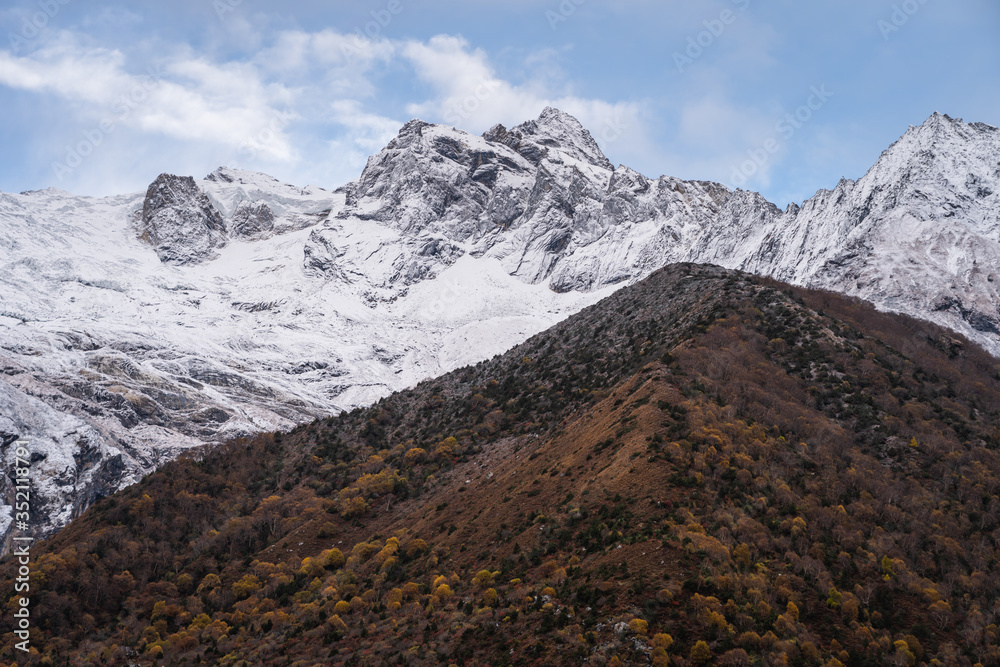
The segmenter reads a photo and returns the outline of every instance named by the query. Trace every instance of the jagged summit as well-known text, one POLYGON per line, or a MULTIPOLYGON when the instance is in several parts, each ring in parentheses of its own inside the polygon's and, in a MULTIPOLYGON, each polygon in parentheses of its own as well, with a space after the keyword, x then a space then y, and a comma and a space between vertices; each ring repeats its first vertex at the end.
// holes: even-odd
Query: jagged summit
POLYGON ((536 137, 539 144, 557 149, 563 154, 607 170, 613 170, 614 166, 603 153, 589 132, 574 116, 552 107, 546 107, 536 120, 524 122, 512 130, 527 136, 536 137))
POLYGON ((874 198, 877 192, 891 192, 893 196, 885 199, 889 209, 913 205, 914 214, 932 219, 957 218, 982 232, 997 228, 996 207, 1000 202, 995 195, 1000 188, 1000 170, 997 165, 1000 148, 1000 134, 995 127, 982 123, 970 123, 935 112, 921 126, 912 126, 882 154, 876 163, 857 184, 867 198, 874 198))
POLYGON ((774 276, 790 282, 845 292, 871 301, 884 308, 915 314, 956 329, 984 343, 995 353, 1000 352, 999 266, 1000 255, 1000 133, 986 124, 971 124, 936 112, 921 125, 909 129, 881 155, 873 167, 858 181, 842 180, 834 190, 822 190, 795 211, 767 211, 734 197, 718 217, 731 223, 714 225, 689 257, 695 261, 716 261, 726 266, 774 276))
MULTIPOLYGON (((603 153, 589 132, 574 116, 553 107, 545 107, 536 120, 529 120, 509 129, 502 124, 496 124, 480 136, 487 141, 505 145, 536 165, 550 153, 577 160, 611 171, 614 167, 603 153)), ((428 130, 437 135, 449 135, 465 139, 471 135, 462 130, 441 125, 437 125, 418 119, 412 119, 403 125, 396 136, 385 146, 387 151, 399 150, 421 145, 421 139, 428 130)))
POLYGON ((225 166, 220 166, 205 177, 203 180, 221 183, 234 183, 248 185, 258 184, 262 183, 270 185, 284 185, 277 179, 265 173, 225 166))
POLYGON ((934 111, 921 125, 915 126, 910 126, 911 129, 922 130, 933 129, 950 128, 961 132, 967 129, 978 131, 993 132, 997 131, 998 127, 982 122, 967 122, 960 118, 951 116, 945 113, 934 111))
POLYGON ((573 116, 553 107, 546 107, 537 119, 528 121, 508 130, 503 124, 497 124, 485 132, 482 136, 489 141, 504 144, 515 150, 533 163, 538 164, 543 158, 551 154, 554 159, 566 159, 580 161, 598 168, 611 171, 614 167, 601 150, 587 129, 573 116))
POLYGON ((942 153, 957 157, 968 151, 981 152, 984 148, 988 150, 995 149, 1000 138, 1000 133, 996 127, 982 122, 967 123, 963 120, 936 111, 920 125, 911 125, 901 137, 882 153, 882 155, 905 156, 901 159, 921 158, 926 159, 942 153))
POLYGON ((478 137, 457 129, 416 120, 408 122, 383 150, 370 158, 360 178, 347 188, 346 205, 329 224, 312 235, 306 249, 308 270, 344 280, 343 265, 367 261, 367 274, 379 288, 388 292, 432 278, 465 255, 498 259, 509 273, 531 283, 547 283, 556 291, 591 289, 637 278, 680 256, 685 243, 679 241, 709 219, 729 192, 719 184, 685 182, 665 177, 654 182, 631 170, 615 170, 586 129, 570 115, 548 106, 538 117, 510 129, 498 124, 478 137), (373 222, 399 236, 389 251, 383 239, 377 247, 345 247, 343 239, 350 233, 352 219, 373 222))

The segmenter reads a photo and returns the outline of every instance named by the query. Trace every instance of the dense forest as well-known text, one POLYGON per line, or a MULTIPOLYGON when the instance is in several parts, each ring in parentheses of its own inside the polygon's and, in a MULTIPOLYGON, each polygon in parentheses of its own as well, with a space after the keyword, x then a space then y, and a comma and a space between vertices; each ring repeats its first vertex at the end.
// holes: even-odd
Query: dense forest
MULTIPOLYGON (((863 302, 711 267, 675 264, 499 356, 396 394, 369 408, 323 419, 286 433, 266 434, 192 452, 112 497, 101 500, 70 526, 36 547, 32 578, 32 663, 58 665, 824 665, 1000 665, 1000 362, 955 334, 910 318, 877 312, 863 302)), ((13 592, 14 561, 0 563, 0 590, 13 592)), ((3 660, 15 665, 14 635, 3 635, 3 660)))

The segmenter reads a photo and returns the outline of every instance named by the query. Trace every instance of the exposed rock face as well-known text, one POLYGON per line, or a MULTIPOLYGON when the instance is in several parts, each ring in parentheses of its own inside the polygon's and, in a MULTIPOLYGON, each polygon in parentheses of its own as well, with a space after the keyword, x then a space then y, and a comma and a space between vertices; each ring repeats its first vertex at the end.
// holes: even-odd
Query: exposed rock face
POLYGON ((327 227, 335 230, 353 220, 377 222, 392 233, 393 252, 387 254, 374 280, 380 287, 402 286, 433 277, 499 226, 509 226, 521 216, 536 168, 508 147, 488 142, 479 137, 418 121, 410 121, 381 153, 370 158, 359 180, 348 188, 346 206, 327 227))
POLYGON ((207 176, 200 186, 193 178, 161 174, 148 188, 139 218, 138 233, 139 239, 153 246, 163 263, 184 265, 201 263, 217 256, 216 249, 226 246, 230 240, 260 240, 316 225, 330 213, 330 208, 317 207, 313 200, 316 188, 299 188, 281 183, 266 175, 222 167, 207 176))
POLYGON ((605 285, 638 280, 665 264, 681 260, 695 237, 717 213, 730 194, 725 187, 715 183, 698 181, 685 181, 665 176, 652 180, 626 167, 619 167, 611 177, 596 224, 590 234, 579 233, 574 236, 572 246, 549 276, 550 287, 557 290, 589 290, 605 285))
MULTIPOLYGON (((0 379, 0 454, 5 470, 15 470, 15 441, 21 438, 29 452, 30 509, 26 532, 41 537, 54 527, 63 525, 100 498, 110 494, 124 483, 137 481, 138 477, 131 474, 122 460, 129 456, 110 439, 82 419, 57 411, 41 400, 27 395, 0 379)), ((0 503, 14 507, 16 491, 13 475, 0 475, 0 503)), ((13 516, 5 513, 0 518, 0 545, 5 553, 11 546, 13 516)))
POLYGON ((365 262, 364 274, 378 287, 389 292, 433 277, 465 255, 498 259, 510 274, 530 283, 547 283, 555 290, 593 289, 643 277, 660 266, 681 258, 692 234, 713 217, 729 193, 722 185, 663 178, 653 181, 623 166, 616 171, 586 129, 572 116, 548 107, 538 118, 509 130, 498 124, 479 137, 460 131, 415 120, 407 123, 382 152, 370 158, 361 178, 347 188, 346 206, 306 243, 307 269, 322 270, 315 258, 327 256, 334 238, 346 239, 348 228, 372 220, 384 229, 371 244, 362 242, 355 251, 340 246, 340 266, 365 262))
POLYGON ((162 173, 148 188, 141 215, 140 239, 153 246, 162 262, 177 264, 192 264, 201 262, 214 256, 213 249, 226 245, 228 237, 225 221, 206 195, 200 190, 192 177, 180 177, 162 173))
POLYGON ((243 201, 238 204, 231 221, 231 229, 234 237, 247 239, 263 238, 273 232, 275 225, 275 216, 266 202, 249 202, 243 201))
POLYGON ((304 271, 309 275, 322 277, 326 276, 339 278, 345 282, 350 281, 339 267, 337 261, 345 252, 337 248, 333 234, 326 230, 313 230, 303 248, 304 259, 303 264, 304 271))

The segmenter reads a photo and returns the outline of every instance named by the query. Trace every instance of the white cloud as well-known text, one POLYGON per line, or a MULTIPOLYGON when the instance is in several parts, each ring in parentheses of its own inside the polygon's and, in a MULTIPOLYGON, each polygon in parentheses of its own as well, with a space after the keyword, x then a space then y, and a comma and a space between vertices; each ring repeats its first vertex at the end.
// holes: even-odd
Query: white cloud
POLYGON ((71 34, 63 33, 59 41, 21 58, 0 50, 0 83, 14 88, 54 94, 72 103, 83 103, 81 124, 123 125, 184 140, 208 141, 237 149, 269 130, 269 139, 258 148, 276 159, 292 160, 296 154, 281 126, 275 129, 274 118, 282 117, 282 109, 294 102, 293 94, 281 84, 264 84, 254 66, 239 63, 215 64, 202 59, 193 59, 175 55, 139 74, 127 72, 125 58, 121 52, 80 47, 71 34))
MULTIPOLYGON (((170 158, 186 166, 204 161, 206 173, 221 161, 253 169, 269 169, 315 181, 334 177, 356 178, 367 157, 381 149, 403 125, 387 100, 395 96, 380 95, 409 71, 424 85, 429 98, 403 105, 406 114, 479 132, 498 122, 512 125, 537 116, 545 106, 555 106, 576 116, 606 150, 611 145, 620 156, 631 156, 648 145, 640 103, 613 102, 576 95, 554 63, 558 54, 549 50, 524 57, 522 81, 513 82, 499 75, 486 53, 457 36, 440 35, 425 41, 394 41, 325 29, 317 32, 285 30, 272 37, 269 46, 244 59, 220 60, 182 45, 158 45, 154 67, 143 73, 135 58, 120 51, 88 47, 73 32, 60 32, 23 57, 0 50, 0 85, 59 97, 71 131, 55 143, 68 153, 90 129, 107 122, 118 128, 115 142, 106 141, 90 164, 106 173, 128 148, 150 160, 170 158)), ((149 170, 167 168, 156 163, 149 170)), ((83 183, 82 173, 73 177, 83 183)))
POLYGON ((52 92, 63 97, 86 102, 99 103, 106 101, 121 87, 121 76, 120 71, 125 59, 122 53, 116 50, 84 48, 77 46, 74 39, 71 43, 53 43, 38 50, 29 57, 16 57, 8 51, 0 51, 0 83, 10 87, 39 92, 52 92))
POLYGON ((365 112, 362 107, 361 103, 355 100, 341 100, 331 103, 331 120, 348 129, 353 143, 360 148, 370 152, 376 152, 385 146, 398 132, 403 123, 377 114, 365 112))
POLYGON ((256 54, 252 61, 261 71, 285 81, 298 81, 309 87, 321 84, 326 94, 349 95, 355 98, 370 97, 378 91, 369 78, 371 73, 376 66, 387 64, 393 59, 396 49, 393 43, 383 39, 373 40, 357 34, 345 34, 329 29, 314 33, 297 30, 283 31, 277 35, 272 45, 256 54))
MULTIPOLYGON (((396 49, 395 44, 383 39, 373 39, 357 34, 344 34, 331 29, 325 29, 318 32, 288 30, 278 33, 268 47, 257 52, 249 62, 261 78, 280 81, 295 93, 295 110, 305 121, 314 120, 324 123, 332 121, 341 125, 341 131, 355 131, 361 127, 351 120, 361 110, 356 100, 376 98, 379 91, 377 83, 378 68, 384 68, 391 62, 396 49), (339 110, 331 114, 333 107, 339 110), (349 110, 344 104, 351 105, 349 110)), ((359 138, 363 144, 368 141, 368 135, 363 133, 359 138)))
POLYGON ((466 40, 458 36, 438 35, 425 42, 409 41, 402 49, 403 56, 410 62, 419 78, 429 84, 436 94, 435 98, 406 106, 409 113, 427 120, 437 120, 474 132, 480 132, 499 122, 510 125, 535 117, 547 106, 554 106, 577 117, 605 150, 614 143, 616 150, 627 154, 640 149, 646 142, 647 133, 642 115, 642 104, 635 102, 613 102, 574 95, 569 85, 563 84, 562 90, 553 90, 551 61, 552 51, 528 56, 529 61, 543 64, 539 76, 521 84, 515 84, 500 77, 490 63, 487 55, 482 49, 472 49, 466 40))

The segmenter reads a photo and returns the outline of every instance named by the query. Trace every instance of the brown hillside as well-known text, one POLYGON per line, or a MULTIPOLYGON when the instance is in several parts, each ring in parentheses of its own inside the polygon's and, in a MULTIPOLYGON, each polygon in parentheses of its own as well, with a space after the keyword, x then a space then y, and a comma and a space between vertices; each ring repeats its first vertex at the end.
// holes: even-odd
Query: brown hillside
POLYGON ((371 408, 318 422, 288 434, 238 442, 175 463, 95 507, 44 545, 36 564, 37 661, 64 664, 384 665, 739 664, 1000 664, 997 551, 1000 534, 1000 369, 995 358, 931 325, 883 313, 844 297, 806 291, 710 267, 670 266, 504 355, 395 395, 371 408))

